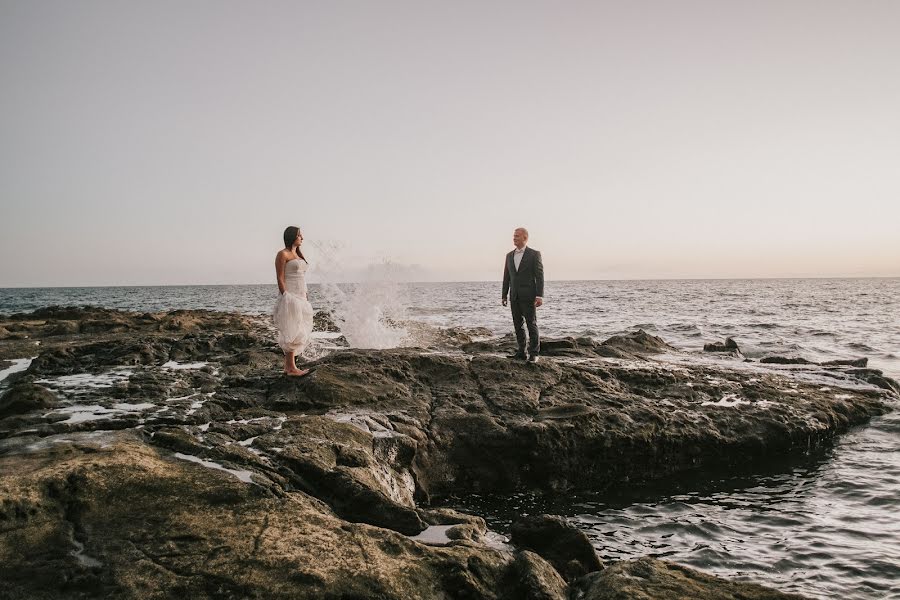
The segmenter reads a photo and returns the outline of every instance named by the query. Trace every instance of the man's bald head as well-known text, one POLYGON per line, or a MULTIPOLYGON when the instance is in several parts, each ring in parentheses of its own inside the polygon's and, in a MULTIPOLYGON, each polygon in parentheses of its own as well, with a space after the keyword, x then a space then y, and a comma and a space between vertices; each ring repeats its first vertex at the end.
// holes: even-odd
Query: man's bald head
POLYGON ((513 241, 515 246, 520 249, 524 247, 528 239, 528 233, 527 229, 521 227, 514 230, 513 241))

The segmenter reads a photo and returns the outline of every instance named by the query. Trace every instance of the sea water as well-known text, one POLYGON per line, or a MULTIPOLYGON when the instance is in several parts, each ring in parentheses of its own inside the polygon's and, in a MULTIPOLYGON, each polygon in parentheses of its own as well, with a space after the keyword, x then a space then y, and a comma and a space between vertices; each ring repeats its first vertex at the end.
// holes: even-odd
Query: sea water
MULTIPOLYGON (((663 486, 623 487, 605 493, 555 497, 518 495, 498 497, 470 496, 452 499, 452 505, 483 515, 494 529, 505 532, 515 516, 543 512, 564 515, 586 533, 603 559, 613 560, 652 555, 725 576, 762 582, 784 591, 824 598, 900 598, 900 413, 894 411, 840 437, 833 446, 771 466, 769 472, 711 479, 687 476, 663 486)), ((555 281, 546 283, 545 302, 537 316, 544 337, 588 336, 601 340, 615 334, 643 329, 684 350, 701 352, 703 344, 733 336, 745 356, 788 355, 816 361, 865 357, 887 375, 900 380, 900 279, 776 279, 772 280, 555 281)), ((353 347, 386 348, 412 342, 403 322, 413 320, 436 326, 485 327, 498 336, 512 331, 509 310, 500 305, 500 282, 399 284, 378 282, 354 285, 330 283, 310 286, 310 299, 315 309, 333 311, 353 347)), ((269 314, 278 292, 274 285, 0 289, 0 313, 24 312, 51 305, 92 305, 139 311, 207 309, 255 314, 269 314)), ((741 410, 738 404, 722 410, 741 410)))

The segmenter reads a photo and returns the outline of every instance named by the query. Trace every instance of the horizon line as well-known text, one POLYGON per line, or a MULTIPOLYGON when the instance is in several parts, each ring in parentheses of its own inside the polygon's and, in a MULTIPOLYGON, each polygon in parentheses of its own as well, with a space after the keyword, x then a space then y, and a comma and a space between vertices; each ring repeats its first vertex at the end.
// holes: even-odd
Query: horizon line
MULTIPOLYGON (((668 281, 747 281, 798 280, 887 279, 900 279, 900 275, 878 276, 806 276, 764 277, 679 277, 588 279, 547 279, 546 282, 572 283, 579 282, 624 282, 628 281, 643 282, 668 281)), ((46 286, 23 285, 17 286, 0 286, 0 290, 7 290, 30 289, 36 290, 45 289, 81 289, 104 288, 145 288, 168 287, 213 287, 278 285, 273 282, 270 283, 213 283, 199 284, 195 283, 153 284, 136 284, 116 285, 108 284, 98 285, 46 286)), ((476 283, 500 282, 500 279, 421 281, 395 281, 385 280, 363 281, 310 282, 309 285, 317 285, 334 284, 338 285, 372 283, 417 284, 431 284, 476 283)))

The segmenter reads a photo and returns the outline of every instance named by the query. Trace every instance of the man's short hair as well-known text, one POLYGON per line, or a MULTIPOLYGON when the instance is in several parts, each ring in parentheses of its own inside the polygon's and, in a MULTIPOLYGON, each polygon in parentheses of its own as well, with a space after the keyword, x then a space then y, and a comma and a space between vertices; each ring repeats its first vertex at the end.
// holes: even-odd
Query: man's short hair
POLYGON ((526 228, 522 227, 518 227, 515 231, 521 231, 527 239, 529 236, 528 230, 526 228))

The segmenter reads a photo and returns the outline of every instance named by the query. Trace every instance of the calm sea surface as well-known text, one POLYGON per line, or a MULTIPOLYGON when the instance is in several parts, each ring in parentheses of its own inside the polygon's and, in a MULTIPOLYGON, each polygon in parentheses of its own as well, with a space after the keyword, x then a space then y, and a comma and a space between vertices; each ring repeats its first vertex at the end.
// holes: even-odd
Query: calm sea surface
MULTIPOLYGON (((723 575, 760 581, 787 591, 823 598, 900 598, 900 413, 893 412, 845 435, 832 448, 773 467, 771 472, 719 480, 683 480, 662 489, 619 489, 601 496, 533 497, 467 497, 454 500, 456 505, 482 514, 494 528, 504 531, 516 514, 544 512, 566 515, 589 535, 601 556, 610 560, 650 554, 723 575)), ((699 351, 704 343, 734 336, 744 354, 752 358, 774 353, 816 360, 868 357, 870 366, 900 380, 900 279, 805 279, 789 280, 594 281, 547 282, 546 304, 538 313, 543 336, 586 335, 600 339, 641 327, 682 349, 699 351)), ((384 316, 422 321, 437 326, 485 327, 500 335, 510 331, 508 310, 499 305, 499 283, 470 283, 309 286, 315 309, 332 309, 357 331, 358 345, 382 347, 403 337, 385 334, 384 316)), ((142 311, 199 308, 259 314, 269 312, 277 294, 274 284, 240 286, 0 289, 0 313, 23 312, 50 305, 93 305, 142 311)))

